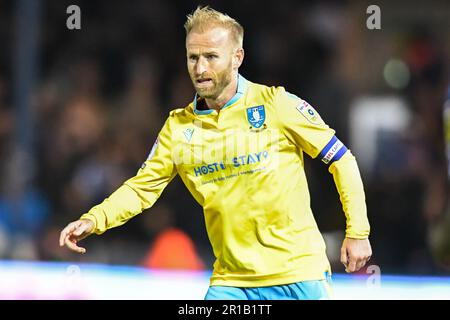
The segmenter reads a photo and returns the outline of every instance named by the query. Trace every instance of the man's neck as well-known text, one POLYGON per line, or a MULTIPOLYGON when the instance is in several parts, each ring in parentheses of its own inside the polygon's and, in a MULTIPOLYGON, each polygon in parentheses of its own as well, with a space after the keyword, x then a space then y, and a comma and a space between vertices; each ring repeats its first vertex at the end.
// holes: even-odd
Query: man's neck
POLYGON ((218 111, 219 112, 222 107, 236 94, 238 85, 238 81, 237 76, 235 76, 228 86, 224 89, 220 95, 220 96, 215 99, 205 99, 206 105, 207 105, 209 109, 214 109, 218 111))

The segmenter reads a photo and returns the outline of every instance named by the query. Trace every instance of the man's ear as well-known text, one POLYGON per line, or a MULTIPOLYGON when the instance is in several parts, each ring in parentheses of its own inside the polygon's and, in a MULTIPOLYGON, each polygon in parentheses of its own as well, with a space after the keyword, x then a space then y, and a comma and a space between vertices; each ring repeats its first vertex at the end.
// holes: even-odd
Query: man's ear
POLYGON ((233 69, 237 70, 241 65, 243 61, 245 53, 243 48, 237 48, 233 56, 233 66, 232 64, 233 69))

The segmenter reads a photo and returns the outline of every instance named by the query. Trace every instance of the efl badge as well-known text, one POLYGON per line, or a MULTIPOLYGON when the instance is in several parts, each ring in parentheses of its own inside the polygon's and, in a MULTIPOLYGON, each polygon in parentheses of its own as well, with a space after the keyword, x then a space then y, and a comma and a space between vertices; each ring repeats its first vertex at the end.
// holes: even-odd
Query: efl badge
POLYGON ((319 115, 315 110, 310 104, 303 100, 297 105, 296 109, 307 119, 307 120, 313 124, 318 125, 323 124, 323 121, 319 115))
POLYGON ((259 105, 261 106, 258 106, 247 108, 247 118, 250 124, 255 128, 259 128, 264 124, 265 118, 265 112, 264 105, 259 105))

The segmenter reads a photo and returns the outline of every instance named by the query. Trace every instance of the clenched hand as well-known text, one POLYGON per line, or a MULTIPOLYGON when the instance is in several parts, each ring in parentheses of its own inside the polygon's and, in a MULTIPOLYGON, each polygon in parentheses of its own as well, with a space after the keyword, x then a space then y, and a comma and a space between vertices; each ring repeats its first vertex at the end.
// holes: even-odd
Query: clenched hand
POLYGON ((344 270, 348 273, 354 272, 359 270, 370 260, 372 253, 371 245, 368 239, 359 239, 345 238, 342 245, 341 250, 341 261, 344 265, 346 269, 344 270))

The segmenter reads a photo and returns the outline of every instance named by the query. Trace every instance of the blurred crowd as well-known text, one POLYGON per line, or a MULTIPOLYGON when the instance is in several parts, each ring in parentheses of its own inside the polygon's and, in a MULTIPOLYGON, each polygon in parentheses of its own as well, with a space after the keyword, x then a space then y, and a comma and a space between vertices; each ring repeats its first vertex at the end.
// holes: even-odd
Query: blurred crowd
MULTIPOLYGON (((161 127, 170 110, 186 106, 195 95, 186 70, 183 25, 186 14, 194 10, 198 2, 160 0, 124 2, 120 1, 43 1, 38 56, 38 79, 32 93, 30 105, 34 115, 33 142, 31 150, 21 150, 16 139, 23 123, 17 116, 13 92, 14 76, 14 22, 17 15, 15 1, 1 0, 0 8, 0 173, 0 259, 87 261, 102 263, 197 269, 211 269, 214 260, 205 229, 202 210, 178 178, 174 179, 154 206, 121 227, 83 241, 88 251, 86 255, 78 256, 58 247, 58 236, 62 228, 101 201, 136 172, 146 158, 161 127), (82 29, 70 31, 66 27, 66 7, 71 4, 80 5, 82 15, 82 29), (173 252, 170 258, 158 253, 173 252), (190 256, 183 260, 183 252, 190 256)), ((372 231, 373 261, 386 273, 423 273, 432 274, 450 272, 450 259, 445 262, 434 255, 430 234, 444 220, 449 194, 445 148, 443 110, 449 86, 450 10, 446 0, 411 8, 406 1, 395 4, 382 2, 382 30, 368 30, 365 23, 367 3, 322 1, 313 4, 301 1, 286 1, 269 9, 255 0, 215 1, 213 7, 228 13, 242 23, 245 29, 244 45, 246 56, 240 72, 249 80, 270 85, 281 85, 310 102, 344 142, 349 140, 349 107, 355 98, 366 95, 396 95, 405 100, 412 116, 408 129, 398 139, 399 157, 381 154, 375 177, 363 176, 372 231), (405 88, 391 88, 382 79, 383 64, 392 56, 402 59, 409 67, 410 77, 405 88)), ((345 220, 332 177, 319 161, 306 160, 313 207, 318 224, 326 239, 335 271, 341 271, 337 246, 343 238, 345 220)))

